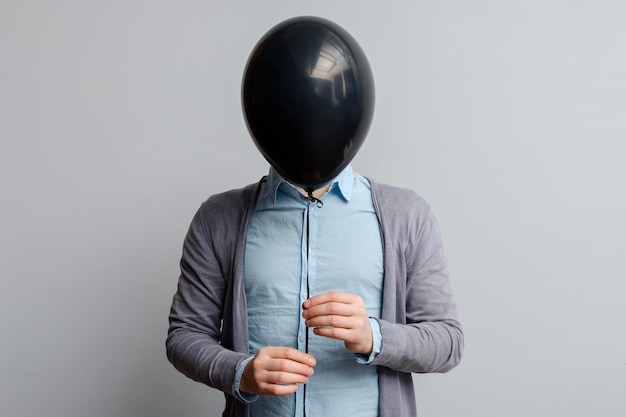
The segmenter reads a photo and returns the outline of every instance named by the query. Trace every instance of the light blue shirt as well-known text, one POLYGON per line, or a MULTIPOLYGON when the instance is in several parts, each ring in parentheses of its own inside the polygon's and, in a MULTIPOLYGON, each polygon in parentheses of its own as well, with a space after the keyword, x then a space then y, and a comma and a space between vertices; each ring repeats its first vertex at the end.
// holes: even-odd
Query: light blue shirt
MULTIPOLYGON (((254 354, 263 346, 288 346, 305 351, 306 329, 301 314, 301 304, 307 297, 307 273, 311 296, 333 290, 356 294, 362 297, 367 308, 374 335, 374 349, 369 358, 354 354, 346 350, 342 341, 316 336, 309 330, 308 350, 316 359, 315 374, 310 378, 306 388, 306 417, 327 416, 378 417, 378 376, 376 367, 367 365, 380 350, 381 342, 380 328, 374 318, 380 318, 382 299, 383 271, 383 256, 379 224, 372 202, 369 182, 348 166, 332 183, 327 193, 321 198, 322 204, 311 203, 294 187, 283 179, 272 169, 264 181, 248 230, 245 254, 245 284, 248 315, 250 352, 254 354), (309 228, 309 241, 307 246, 307 220, 309 228)), ((250 402, 251 417, 303 416, 304 389, 302 385, 295 394, 287 396, 252 396, 238 392, 239 381, 246 363, 240 365, 235 383, 236 391, 242 400, 250 402)))

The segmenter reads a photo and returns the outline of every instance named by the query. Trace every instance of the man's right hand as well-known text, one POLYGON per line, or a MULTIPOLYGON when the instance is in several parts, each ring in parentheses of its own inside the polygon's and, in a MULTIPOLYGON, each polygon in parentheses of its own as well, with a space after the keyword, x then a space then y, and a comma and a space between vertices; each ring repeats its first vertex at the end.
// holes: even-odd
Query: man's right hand
POLYGON ((260 349, 252 360, 245 367, 240 384, 239 391, 259 395, 287 395, 296 392, 299 384, 306 384, 313 373, 313 368, 316 362, 314 356, 292 348, 268 346, 260 349))

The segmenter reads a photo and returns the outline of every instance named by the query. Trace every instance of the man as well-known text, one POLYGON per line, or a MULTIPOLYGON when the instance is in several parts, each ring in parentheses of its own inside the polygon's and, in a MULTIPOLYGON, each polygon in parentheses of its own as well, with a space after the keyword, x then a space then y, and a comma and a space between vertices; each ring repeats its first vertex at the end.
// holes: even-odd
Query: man
MULTIPOLYGON (((261 400, 260 411, 278 415, 283 408, 296 412, 328 403, 323 395, 340 394, 332 399, 335 406, 359 405, 373 397, 363 391, 356 397, 349 392, 372 386, 376 401, 370 415, 389 416, 412 416, 416 414, 411 372, 445 372, 457 365, 461 357, 463 338, 450 288, 438 227, 427 204, 413 192, 382 185, 360 176, 347 167, 320 198, 323 206, 310 202, 305 195, 279 177, 274 170, 257 184, 211 197, 197 212, 185 241, 178 292, 173 301, 167 345, 169 358, 178 369, 189 377, 226 392, 226 416, 243 416, 261 400), (315 261, 318 272, 310 298, 299 302, 306 271, 293 275, 293 269, 304 268, 299 263, 305 243, 290 245, 306 233, 305 210, 312 210, 309 227, 322 234, 310 249, 309 267, 315 261), (354 270, 372 272, 360 295, 340 290, 358 288, 359 277, 350 272, 354 270), (313 331, 310 354, 302 352, 302 323, 313 331), (373 340, 372 321, 378 326, 379 345, 372 358, 373 340), (297 252, 298 262, 285 270, 281 259, 290 259, 292 252, 297 252), (264 341, 291 337, 286 343, 275 343, 260 347, 264 341), (334 384, 333 378, 348 374, 357 377, 334 384), (341 223, 354 234, 334 233, 341 223), (322 222, 335 218, 332 228, 322 228, 322 222), (342 341, 343 345, 323 343, 322 338, 342 341), (364 294, 373 301, 373 307, 362 302, 364 294), (346 352, 354 356, 352 365, 347 365, 346 352), (345 251, 340 258, 333 257, 333 251, 345 251), (330 359, 333 365, 317 372, 330 359), (289 300, 289 305, 277 304, 277 300, 289 300), (259 313, 258 317, 249 311, 249 306, 259 313), (257 322, 266 327, 255 328, 257 322)), ((325 415, 357 415, 352 412, 325 415)))
POLYGON ((446 372, 459 363, 464 342, 449 281, 438 226, 427 203, 411 191, 384 185, 355 173, 348 163, 368 129, 353 129, 354 121, 371 117, 373 91, 370 80, 362 80, 369 72, 364 55, 348 56, 357 48, 341 46, 354 41, 343 31, 328 22, 310 18, 285 23, 259 44, 270 50, 269 57, 260 54, 250 60, 255 66, 248 111, 256 112, 250 125, 266 136, 256 142, 272 166, 269 173, 257 183, 210 197, 197 211, 184 242, 178 289, 172 303, 167 344, 168 358, 178 370, 193 379, 225 392, 226 402, 224 416, 251 417, 287 416, 414 417, 416 409, 411 373, 446 372), (327 62, 329 56, 343 57, 333 72, 310 71, 303 79, 300 63, 327 62), (303 153, 285 151, 296 139, 303 153), (286 131, 284 120, 299 120, 286 131), (270 89, 265 74, 275 76, 270 89), (358 130, 360 137, 344 133, 358 130))

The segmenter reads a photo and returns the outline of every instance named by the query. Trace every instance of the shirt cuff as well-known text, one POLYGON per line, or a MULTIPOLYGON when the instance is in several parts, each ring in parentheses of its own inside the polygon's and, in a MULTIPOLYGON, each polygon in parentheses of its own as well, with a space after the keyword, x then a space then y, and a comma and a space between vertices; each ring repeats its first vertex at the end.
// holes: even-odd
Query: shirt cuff
POLYGON ((377 320, 370 318, 369 319, 372 331, 373 342, 373 346, 372 351, 369 356, 361 354, 355 354, 357 362, 361 364, 371 364, 379 353, 380 353, 382 344, 382 334, 381 330, 380 325, 377 320))
POLYGON ((237 398, 241 401, 248 404, 255 401, 260 397, 257 395, 239 391, 239 389, 242 376, 246 366, 253 358, 252 356, 241 361, 238 365, 236 370, 235 379, 233 385, 233 390, 237 398))

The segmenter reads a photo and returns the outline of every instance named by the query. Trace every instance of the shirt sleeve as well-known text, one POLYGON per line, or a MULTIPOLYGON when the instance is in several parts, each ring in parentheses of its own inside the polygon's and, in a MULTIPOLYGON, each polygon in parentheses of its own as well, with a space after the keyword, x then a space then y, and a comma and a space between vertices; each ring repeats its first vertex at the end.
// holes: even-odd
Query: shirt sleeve
POLYGON ((238 364, 235 376, 233 387, 233 391, 238 399, 243 402, 248 404, 256 401, 259 397, 258 395, 242 392, 239 390, 242 376, 246 366, 254 357, 250 357, 243 360, 238 364))
POLYGON ((369 319, 371 325, 373 340, 373 345, 372 352, 368 355, 358 354, 360 353, 355 354, 357 362, 361 364, 371 364, 379 353, 380 353, 382 344, 382 334, 379 322, 373 318, 369 319))

